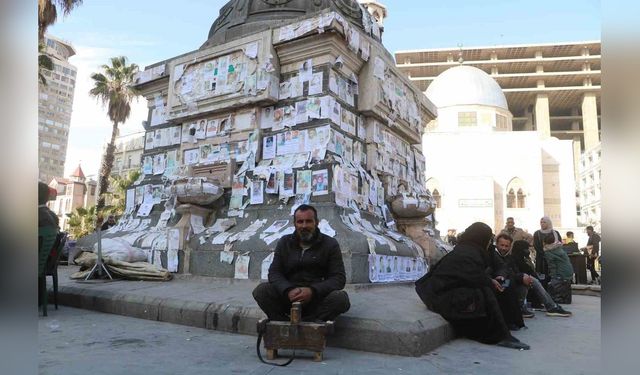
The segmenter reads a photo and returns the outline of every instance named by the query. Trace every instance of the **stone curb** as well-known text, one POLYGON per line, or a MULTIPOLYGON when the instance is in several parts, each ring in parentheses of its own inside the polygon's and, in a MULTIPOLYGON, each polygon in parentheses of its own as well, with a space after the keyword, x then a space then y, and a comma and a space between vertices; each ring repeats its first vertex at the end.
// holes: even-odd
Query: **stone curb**
MULTIPOLYGON (((58 296, 59 304, 72 307, 150 320, 203 328, 212 330, 256 336, 256 322, 265 315, 258 309, 249 307, 194 301, 176 298, 160 298, 66 285, 60 286, 58 296)), ((357 350, 404 356, 421 356, 455 338, 452 327, 437 315, 411 322, 404 322, 376 319, 366 319, 350 316, 342 316, 337 319, 335 333, 328 338, 328 346, 357 350)))

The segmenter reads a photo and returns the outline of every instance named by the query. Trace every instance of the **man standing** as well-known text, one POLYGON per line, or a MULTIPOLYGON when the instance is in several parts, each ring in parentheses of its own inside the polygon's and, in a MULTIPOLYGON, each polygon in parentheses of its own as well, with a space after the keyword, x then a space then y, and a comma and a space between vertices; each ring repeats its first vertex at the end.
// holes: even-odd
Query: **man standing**
POLYGON ((302 302, 302 320, 313 321, 322 321, 333 320, 339 315, 349 310, 350 304, 347 293, 343 290, 346 280, 345 271, 340 246, 336 240, 319 232, 317 212, 313 206, 303 204, 294 211, 295 232, 280 239, 276 247, 273 261, 269 269, 269 282, 258 285, 253 292, 253 297, 270 320, 287 321, 292 302, 302 302))
POLYGON ((535 276, 535 272, 526 261, 529 257, 528 243, 523 240, 514 241, 507 235, 502 233, 497 237, 496 244, 496 248, 499 255, 508 268, 518 296, 519 303, 521 307, 523 317, 528 318, 533 318, 535 314, 526 307, 524 302, 530 290, 543 302, 548 316, 555 316, 568 317, 572 315, 571 312, 564 310, 559 304, 555 303, 539 281, 535 276))
POLYGON ((506 225, 504 229, 499 233, 501 234, 503 233, 509 235, 513 241, 524 240, 528 242, 531 246, 533 242, 533 236, 522 229, 515 226, 515 222, 513 217, 508 217, 506 220, 506 225))
POLYGON ((594 230, 593 226, 587 226, 586 229, 589 238, 587 243, 585 256, 587 257, 587 268, 590 272, 591 276, 591 280, 590 284, 596 283, 600 285, 600 276, 595 268, 595 261, 599 255, 599 250, 601 238, 594 230))

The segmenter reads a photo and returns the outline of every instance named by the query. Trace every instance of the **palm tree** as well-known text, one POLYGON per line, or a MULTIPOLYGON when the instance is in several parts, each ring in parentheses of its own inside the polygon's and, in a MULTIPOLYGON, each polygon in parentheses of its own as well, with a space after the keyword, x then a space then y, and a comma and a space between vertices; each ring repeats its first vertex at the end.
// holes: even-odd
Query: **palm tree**
POLYGON ((110 176, 110 181, 111 191, 104 193, 110 197, 110 204, 104 210, 117 216, 118 217, 123 214, 126 206, 126 194, 129 187, 139 178, 141 173, 138 169, 134 171, 130 171, 126 178, 119 175, 110 176))
POLYGON ((40 42, 43 39, 46 32, 47 28, 56 22, 59 8, 66 17, 76 6, 82 5, 82 0, 38 0, 38 38, 40 42))
POLYGON ((69 217, 68 223, 70 236, 76 240, 93 232, 95 229, 97 215, 96 206, 92 206, 88 208, 78 207, 71 213, 66 215, 69 217))
POLYGON ((138 70, 138 66, 134 64, 127 65, 125 56, 111 58, 111 65, 102 65, 103 73, 92 73, 91 76, 94 82, 94 86, 89 92, 90 95, 100 100, 107 108, 107 113, 109 118, 113 123, 111 138, 107 146, 101 168, 99 179, 99 186, 97 208, 100 212, 105 204, 105 198, 104 194, 108 191, 109 179, 113 165, 115 146, 115 139, 118 133, 118 126, 127 120, 130 115, 131 109, 130 103, 133 99, 138 97, 139 93, 132 85, 134 81, 134 75, 138 70))

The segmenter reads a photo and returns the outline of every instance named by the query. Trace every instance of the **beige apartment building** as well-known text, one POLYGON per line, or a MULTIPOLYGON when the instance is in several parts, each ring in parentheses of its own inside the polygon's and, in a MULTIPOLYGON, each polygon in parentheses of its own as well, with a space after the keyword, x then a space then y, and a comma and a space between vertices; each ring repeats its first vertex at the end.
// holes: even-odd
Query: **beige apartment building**
POLYGON ((38 134, 39 180, 48 183, 55 177, 63 176, 64 171, 72 110, 77 69, 69 63, 68 59, 75 54, 74 48, 69 44, 46 34, 45 39, 46 53, 53 61, 55 68, 51 71, 43 71, 47 84, 39 84, 38 121, 38 134))
POLYGON ((505 95, 510 111, 513 115, 513 130, 536 130, 543 139, 551 136, 564 140, 574 140, 574 158, 577 172, 581 151, 595 147, 600 140, 601 41, 580 41, 582 42, 528 44, 478 47, 458 47, 401 51, 395 53, 397 66, 424 92, 443 71, 461 64, 479 68, 496 80, 505 95))
POLYGON ((598 233, 601 231, 601 183, 602 179, 601 164, 602 156, 601 143, 597 146, 584 152, 580 160, 580 178, 577 184, 579 190, 580 214, 580 220, 582 225, 592 225, 598 233))
MULTIPOLYGON (((121 136, 116 139, 116 149, 114 153, 114 163, 111 175, 118 175, 122 177, 126 177, 132 171, 140 170, 144 149, 145 131, 135 133, 121 136)), ((104 157, 104 150, 103 152, 103 159, 104 157)))

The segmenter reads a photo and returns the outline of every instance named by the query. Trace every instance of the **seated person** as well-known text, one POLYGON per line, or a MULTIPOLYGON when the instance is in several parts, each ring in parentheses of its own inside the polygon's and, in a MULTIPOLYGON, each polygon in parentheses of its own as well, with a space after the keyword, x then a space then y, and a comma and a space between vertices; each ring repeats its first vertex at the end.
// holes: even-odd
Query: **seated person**
POLYGON ((573 268, 567 255, 562 248, 562 243, 556 239, 552 232, 543 237, 543 246, 544 254, 548 267, 548 272, 551 279, 559 279, 564 281, 573 279, 573 268))
POLYGON ((430 310, 435 312, 451 323, 457 334, 487 344, 493 344, 516 349, 528 349, 530 347, 512 336, 496 296, 504 292, 503 282, 505 274, 505 267, 491 247, 492 229, 484 223, 476 222, 467 228, 460 236, 459 241, 455 248, 432 267, 428 273, 415 283, 417 294, 430 310))
POLYGON ((288 321, 292 302, 302 302, 302 318, 306 321, 324 321, 333 320, 339 315, 349 310, 350 306, 348 295, 343 289, 346 281, 346 276, 340 246, 336 240, 319 232, 317 212, 314 207, 302 204, 294 212, 295 233, 283 236, 278 242, 268 276, 269 282, 258 285, 253 292, 253 297, 270 320, 281 321, 288 321))
POLYGON ((579 250, 578 244, 574 239, 574 233, 571 231, 567 231, 566 235, 566 239, 564 244, 563 246, 563 250, 568 254, 572 254, 581 252, 579 250))
POLYGON ((38 184, 38 279, 39 277, 38 287, 39 301, 42 301, 41 298, 46 289, 44 278, 45 269, 49 255, 54 244, 59 230, 58 223, 58 218, 53 211, 52 211, 45 205, 49 199, 49 188, 47 184, 40 182, 38 184))
POLYGON ((112 227, 116 225, 115 215, 111 214, 107 217, 109 218, 101 225, 101 231, 105 231, 112 227))
POLYGON ((525 300, 531 292, 542 302, 546 310, 546 315, 553 316, 570 317, 572 313, 563 309, 560 305, 554 302, 552 298, 542 285, 538 279, 530 259, 529 243, 523 240, 515 241, 512 246, 506 243, 506 239, 498 237, 498 249, 502 256, 506 256, 510 259, 508 264, 514 264, 517 274, 521 275, 522 282, 517 284, 516 288, 518 289, 519 299, 523 307, 523 316, 528 317, 533 317, 534 313, 527 309, 524 303, 525 300), (508 253, 504 255, 506 250, 508 253))

